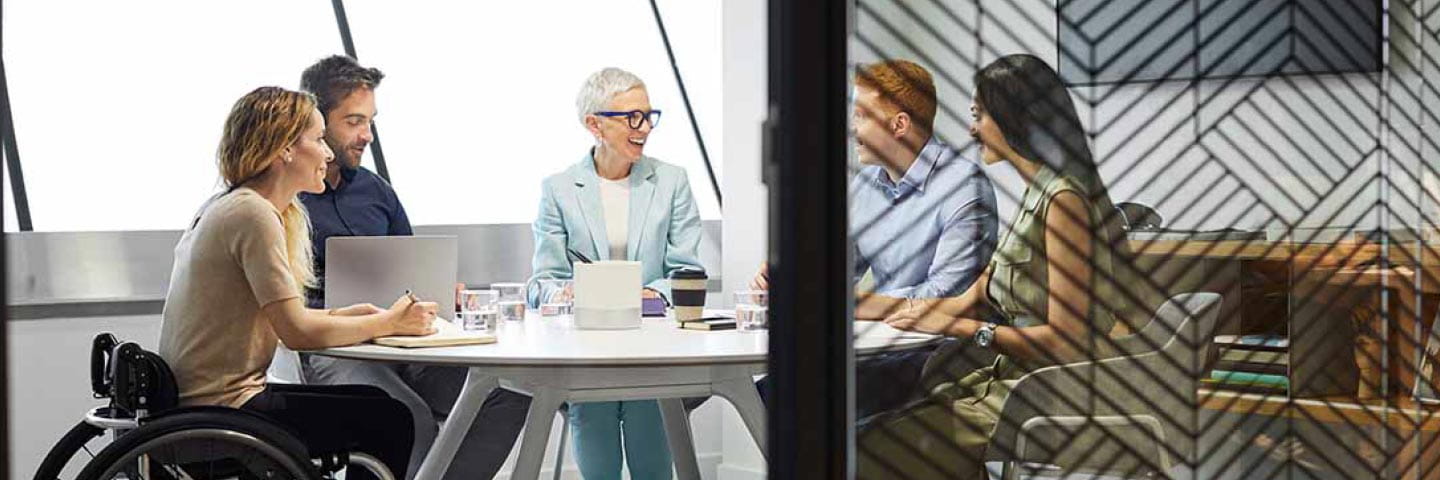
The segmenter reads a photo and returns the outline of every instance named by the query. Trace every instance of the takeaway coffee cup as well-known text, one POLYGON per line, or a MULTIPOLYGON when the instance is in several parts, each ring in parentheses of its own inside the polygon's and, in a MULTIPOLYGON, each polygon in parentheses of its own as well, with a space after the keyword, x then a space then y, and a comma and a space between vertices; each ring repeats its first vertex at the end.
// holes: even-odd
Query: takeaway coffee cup
POLYGON ((706 293, 706 285, 708 278, 704 271, 692 270, 682 270, 672 273, 670 282, 675 319, 679 321, 688 321, 697 320, 702 317, 706 293))

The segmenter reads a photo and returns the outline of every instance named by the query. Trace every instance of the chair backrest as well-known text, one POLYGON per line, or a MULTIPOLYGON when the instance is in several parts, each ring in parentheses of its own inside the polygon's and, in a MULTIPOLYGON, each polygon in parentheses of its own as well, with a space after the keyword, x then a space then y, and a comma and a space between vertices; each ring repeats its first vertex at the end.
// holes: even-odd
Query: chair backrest
POLYGON ((1124 345, 1125 352, 1134 355, 1156 350, 1169 358, 1184 362, 1188 366, 1187 370, 1191 376, 1199 375, 1206 364, 1209 351, 1207 347, 1212 340, 1218 318, 1221 295, 1214 293, 1187 293, 1177 295, 1160 306, 1151 322, 1130 338, 1118 339, 1117 344, 1124 345))
POLYGON ((1160 229, 1163 225, 1163 219, 1156 210, 1149 206, 1137 203, 1129 202, 1122 202, 1115 205, 1121 216, 1127 231, 1134 231, 1153 230, 1160 229))
POLYGON ((1004 403, 987 455, 990 459, 1044 462, 1075 469, 1126 471, 1144 464, 1134 453, 1149 455, 1155 451, 1156 439, 1143 429, 1089 426, 1076 430, 1039 429, 1027 433, 1027 458, 1014 458, 1023 423, 1036 417, 1152 415, 1161 423, 1173 458, 1193 459, 1199 433, 1197 393, 1211 337, 1218 321, 1220 295, 1212 293, 1178 294, 1157 309, 1155 317, 1136 334, 1116 341, 1121 353, 1114 357, 1040 368, 1017 380, 1004 403))
POLYGON ((92 344, 91 359, 91 383, 95 398, 110 398, 110 405, 116 414, 137 418, 173 408, 178 405, 178 386, 172 371, 162 357, 141 347, 136 343, 119 341, 112 333, 101 333, 96 336, 92 344))

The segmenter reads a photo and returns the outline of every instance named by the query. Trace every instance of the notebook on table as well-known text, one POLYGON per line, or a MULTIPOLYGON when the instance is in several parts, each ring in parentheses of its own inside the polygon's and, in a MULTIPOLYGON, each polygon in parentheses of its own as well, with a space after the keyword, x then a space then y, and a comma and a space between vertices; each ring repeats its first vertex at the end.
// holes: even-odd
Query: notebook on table
POLYGON ((379 345, 406 348, 453 346, 496 343, 497 337, 491 333, 467 331, 448 320, 436 316, 434 323, 437 331, 429 335, 419 336, 391 336, 374 338, 371 342, 379 345))

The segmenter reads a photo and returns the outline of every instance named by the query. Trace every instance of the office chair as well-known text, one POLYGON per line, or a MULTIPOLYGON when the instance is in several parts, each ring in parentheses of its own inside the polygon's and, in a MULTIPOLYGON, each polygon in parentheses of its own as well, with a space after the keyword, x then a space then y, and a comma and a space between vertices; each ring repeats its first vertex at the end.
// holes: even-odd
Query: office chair
POLYGON ((1017 479, 1023 468, 1027 476, 1049 469, 1043 465, 1058 465, 1060 471, 1086 473, 1159 473, 1162 477, 1175 462, 1175 452, 1191 460, 1200 431, 1197 418, 1199 380, 1203 376, 1209 344, 1217 322, 1221 297, 1214 293, 1178 294, 1159 308, 1153 320, 1134 335, 1115 340, 1118 354, 1107 358, 1046 367, 1035 370, 1017 380, 1003 405, 985 460, 1004 462, 1002 477, 1007 480, 1017 479))
POLYGON ((1122 202, 1115 205, 1122 221, 1122 226, 1128 231, 1159 230, 1163 225, 1163 217, 1151 207, 1142 204, 1130 202, 1122 202))

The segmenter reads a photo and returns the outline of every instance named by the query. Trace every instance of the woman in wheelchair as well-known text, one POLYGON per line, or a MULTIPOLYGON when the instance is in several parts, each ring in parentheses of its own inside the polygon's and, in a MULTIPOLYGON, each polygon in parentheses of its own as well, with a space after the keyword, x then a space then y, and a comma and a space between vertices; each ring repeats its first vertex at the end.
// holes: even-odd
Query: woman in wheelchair
POLYGON ((289 428, 306 445, 344 445, 380 459, 392 472, 406 472, 413 434, 410 415, 402 404, 372 386, 266 385, 266 374, 278 342, 298 350, 355 344, 378 336, 428 334, 438 305, 403 296, 387 309, 365 304, 329 310, 306 309, 303 288, 314 283, 308 217, 297 197, 298 192, 321 193, 327 165, 335 156, 324 141, 324 122, 311 95, 275 87, 261 87, 238 99, 229 114, 217 154, 219 171, 228 189, 205 204, 175 249, 175 261, 164 308, 159 353, 174 371, 180 406, 214 405, 258 412, 289 428))
POLYGON ((1009 55, 977 71, 970 133, 981 147, 982 162, 1009 162, 1027 182, 1018 208, 987 269, 971 287, 957 297, 927 300, 894 299, 899 308, 884 321, 893 327, 969 339, 1000 354, 994 364, 932 390, 926 399, 868 422, 857 438, 858 478, 988 478, 984 466, 985 450, 1012 380, 1040 366, 1105 356, 1111 345, 1110 338, 1128 334, 1134 322, 1149 316, 1161 296, 1130 265, 1125 239, 1095 165, 1068 91, 1052 68, 1032 55, 1009 55), (985 321, 990 311, 1008 320, 1006 327, 985 321))

